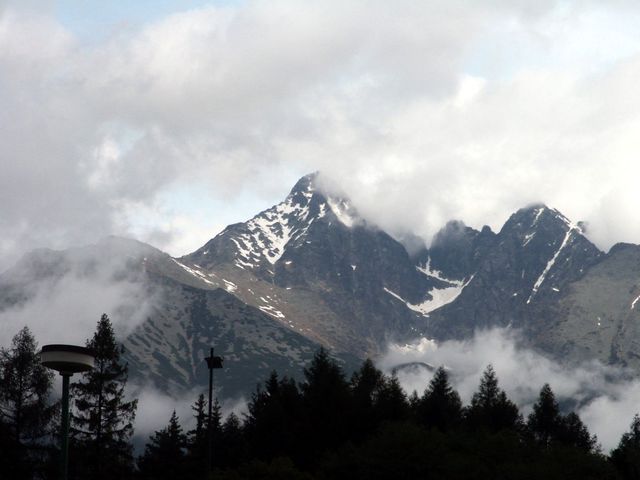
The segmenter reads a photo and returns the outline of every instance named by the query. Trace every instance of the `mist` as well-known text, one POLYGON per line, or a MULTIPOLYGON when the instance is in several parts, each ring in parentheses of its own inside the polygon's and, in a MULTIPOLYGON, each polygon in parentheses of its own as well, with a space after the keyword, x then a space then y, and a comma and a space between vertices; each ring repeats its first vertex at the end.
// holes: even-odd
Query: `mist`
MULTIPOLYGON (((180 424, 185 432, 195 428, 195 420, 192 407, 200 394, 204 394, 208 402, 208 391, 200 389, 194 389, 184 392, 178 396, 171 396, 161 392, 152 386, 131 384, 127 386, 128 397, 138 399, 138 404, 134 427, 134 443, 139 453, 154 432, 167 426, 173 411, 178 415, 180 424)), ((223 422, 232 412, 242 420, 244 413, 248 412, 248 403, 244 396, 232 398, 219 398, 223 422)))
POLYGON ((142 249, 133 242, 121 242, 116 239, 106 239, 98 245, 60 252, 50 251, 39 251, 26 256, 2 276, 3 289, 11 293, 14 285, 25 297, 16 302, 8 300, 1 305, 0 316, 0 345, 8 345, 15 334, 24 326, 28 326, 40 345, 52 343, 71 343, 82 345, 93 336, 99 319, 104 312, 110 317, 117 337, 123 338, 147 318, 161 293, 157 288, 153 289, 145 282, 143 270, 132 268, 129 262, 142 260, 142 249))
MULTIPOLYGON (((627 370, 592 361, 573 366, 562 365, 540 353, 523 347, 518 331, 500 328, 477 332, 472 339, 461 341, 447 341, 440 344, 423 338, 412 344, 390 346, 388 351, 379 362, 379 366, 388 372, 396 365, 409 362, 424 362, 435 367, 443 366, 449 370, 451 382, 460 395, 464 404, 469 404, 473 394, 477 389, 484 369, 490 364, 494 367, 501 387, 518 406, 525 417, 531 412, 540 390, 545 383, 549 383, 561 405, 570 405, 580 416, 592 434, 596 434, 605 453, 616 447, 623 433, 628 430, 634 415, 640 412, 640 380, 627 370)), ((409 393, 415 390, 421 396, 432 376, 428 372, 410 373, 400 371, 398 377, 404 389, 409 393)))

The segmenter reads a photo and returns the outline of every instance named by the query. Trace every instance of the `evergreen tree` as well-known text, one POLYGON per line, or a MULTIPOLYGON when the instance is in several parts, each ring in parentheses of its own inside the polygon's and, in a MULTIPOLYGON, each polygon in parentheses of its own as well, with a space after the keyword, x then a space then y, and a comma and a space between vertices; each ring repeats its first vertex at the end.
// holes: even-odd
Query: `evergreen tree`
POLYGON ((496 432, 502 430, 521 430, 522 426, 522 419, 516 405, 508 399, 505 392, 498 387, 498 379, 492 366, 488 365, 483 374, 478 391, 473 395, 471 405, 465 410, 465 419, 467 426, 473 429, 485 429, 496 432))
POLYGON ((640 479, 640 417, 637 413, 633 418, 629 432, 624 433, 617 448, 612 451, 610 457, 611 461, 624 479, 635 480, 640 479))
POLYGON ((594 435, 592 436, 580 418, 576 413, 572 412, 561 419, 561 427, 558 435, 558 439, 561 443, 575 447, 588 452, 599 451, 597 437, 594 435))
POLYGON ((54 413, 54 407, 49 404, 49 397, 53 374, 42 365, 37 350, 37 344, 28 327, 24 326, 13 338, 10 349, 0 349, 0 422, 2 426, 0 433, 3 437, 3 454, 14 458, 15 470, 12 474, 13 478, 29 478, 44 465, 47 453, 43 443, 49 433, 48 429, 54 413))
POLYGON ((208 443, 208 432, 207 428, 208 424, 207 402, 203 394, 199 394, 197 401, 191 406, 195 420, 195 427, 187 433, 187 442, 186 444, 189 467, 192 473, 203 472, 206 467, 206 463, 208 443))
POLYGON ((243 433, 241 422, 236 414, 231 413, 224 422, 221 429, 220 442, 215 445, 214 454, 214 465, 225 468, 232 467, 236 467, 246 460, 247 456, 247 447, 243 433))
POLYGON ((440 367, 436 371, 432 379, 423 396, 418 401, 416 407, 419 423, 428 428, 436 428, 443 432, 448 430, 455 426, 460 422, 462 414, 462 406, 460 398, 458 394, 452 387, 449 382, 448 374, 444 368, 440 367))
POLYGON ((352 375, 351 382, 351 386, 356 404, 359 408, 370 409, 373 407, 377 396, 384 383, 384 376, 382 372, 378 370, 370 359, 366 359, 361 368, 352 375))
POLYGON ((22 444, 32 444, 42 438, 46 432, 45 428, 53 412, 48 403, 53 374, 41 364, 37 349, 37 342, 26 325, 20 332, 13 337, 11 347, 0 351, 0 417, 9 428, 16 442, 22 444))
POLYGON ((140 476, 142 479, 155 480, 171 480, 182 477, 185 472, 185 459, 186 437, 179 423, 175 410, 174 409, 168 425, 164 429, 157 431, 150 437, 150 441, 145 447, 145 451, 138 461, 140 476))
MULTIPOLYGON (((195 419, 195 427, 187 433, 187 439, 186 446, 187 452, 186 457, 187 469, 190 475, 196 477, 200 476, 206 471, 209 442, 208 404, 203 394, 200 394, 194 405, 192 405, 193 415, 195 419)), ((211 423, 213 450, 215 453, 220 443, 222 424, 221 407, 217 398, 215 398, 212 406, 211 423)))
POLYGON ((409 416, 409 405, 406 394, 402 388, 396 375, 395 374, 390 377, 385 378, 376 400, 375 407, 378 418, 383 421, 401 421, 406 420, 409 416))
POLYGON ((417 391, 414 389, 410 395, 409 394, 408 400, 410 409, 413 415, 417 418, 418 405, 420 404, 420 396, 419 396, 417 391))
MULTIPOLYGON (((216 396, 213 403, 211 417, 211 430, 212 428, 214 438, 219 435, 222 429, 222 419, 221 406, 216 396)), ((208 429, 208 422, 207 427, 208 429)))
POLYGON ((559 406, 551 389, 549 384, 545 384, 540 391, 538 400, 533 406, 533 412, 528 416, 527 426, 529 431, 540 445, 547 447, 553 439, 558 438, 562 425, 562 417, 560 413, 559 406))
POLYGON ((299 427, 302 417, 302 400, 295 381, 286 377, 280 380, 274 371, 265 384, 265 390, 258 388, 251 401, 245 423, 245 430, 250 443, 251 454, 259 458, 265 460, 285 455, 296 455, 296 451, 301 448, 299 440, 299 427))
POLYGON ((85 478, 91 477, 96 479, 119 477, 126 477, 132 469, 133 462, 131 440, 137 400, 125 401, 125 390, 128 374, 127 365, 122 363, 121 356, 123 349, 116 343, 112 325, 107 315, 103 314, 97 325, 97 329, 92 339, 87 342, 87 347, 93 350, 95 357, 95 368, 82 374, 82 380, 72 385, 73 397, 75 402, 72 414, 72 431, 77 458, 73 461, 78 465, 78 476, 85 478))
POLYGON ((303 404, 306 412, 306 416, 302 423, 302 437, 307 441, 304 463, 312 464, 318 460, 318 454, 329 448, 334 448, 343 443, 352 431, 352 426, 349 421, 351 417, 351 393, 342 371, 324 348, 320 348, 313 358, 309 367, 304 369, 305 382, 301 385, 303 404))
POLYGON ((352 375, 351 382, 351 387, 354 404, 353 418, 354 432, 356 436, 361 437, 372 432, 376 428, 380 421, 378 417, 378 413, 375 408, 381 391, 384 387, 385 379, 383 373, 375 367, 371 360, 367 359, 363 364, 361 368, 352 375))
MULTIPOLYGON (((189 432, 189 445, 197 445, 203 443, 207 436, 208 417, 207 408, 207 402, 205 399, 204 394, 200 394, 194 405, 191 407, 194 413, 194 417, 196 421, 194 429, 189 432)), ((212 408, 212 415, 213 413, 213 406, 212 408)))
POLYGON ((565 416, 561 415, 558 403, 549 384, 545 384, 541 389, 538 400, 534 405, 532 413, 528 416, 527 427, 528 431, 541 446, 548 448, 554 441, 565 445, 575 447, 590 452, 597 448, 597 438, 590 434, 578 415, 572 412, 565 416))

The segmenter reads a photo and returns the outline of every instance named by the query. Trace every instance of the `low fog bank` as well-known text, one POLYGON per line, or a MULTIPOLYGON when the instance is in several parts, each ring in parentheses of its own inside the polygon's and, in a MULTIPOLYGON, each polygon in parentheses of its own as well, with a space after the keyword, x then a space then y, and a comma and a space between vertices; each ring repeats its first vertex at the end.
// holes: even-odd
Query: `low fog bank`
MULTIPOLYGON (((529 414, 544 383, 549 383, 561 405, 570 405, 588 426, 592 434, 596 434, 605 452, 616 447, 622 434, 628 429, 634 414, 640 411, 640 380, 628 370, 604 365, 596 361, 590 361, 574 367, 563 366, 537 352, 521 346, 518 332, 508 329, 494 329, 477 332, 473 339, 462 341, 448 341, 440 344, 424 338, 408 345, 391 345, 387 353, 378 363, 379 367, 388 372, 398 365, 413 362, 423 362, 437 367, 442 365, 449 370, 452 383, 459 393, 464 404, 468 404, 478 387, 482 373, 488 364, 492 364, 497 374, 500 385, 512 400, 516 402, 525 416, 529 414)), ((407 392, 415 390, 421 395, 432 377, 425 369, 418 372, 398 371, 398 378, 407 392)))
POLYGON ((25 326, 29 327, 39 344, 59 343, 84 345, 93 335, 98 321, 104 312, 110 316, 117 338, 123 338, 148 317, 161 292, 151 289, 145 280, 142 270, 131 265, 141 253, 134 251, 114 251, 112 242, 106 245, 110 250, 104 251, 104 245, 93 246, 89 248, 40 254, 35 251, 2 275, 9 296, 4 303, 0 300, 0 345, 8 346, 16 333, 25 326), (18 300, 11 300, 12 291, 17 292, 18 300))

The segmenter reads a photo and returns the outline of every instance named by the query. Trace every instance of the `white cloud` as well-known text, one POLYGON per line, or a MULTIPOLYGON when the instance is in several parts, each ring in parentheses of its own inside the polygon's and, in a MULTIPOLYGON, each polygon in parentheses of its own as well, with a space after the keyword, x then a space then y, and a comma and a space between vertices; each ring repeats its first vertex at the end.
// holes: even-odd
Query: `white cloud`
POLYGON ((5 127, 0 132, 0 199, 2 203, 0 268, 6 267, 17 253, 36 246, 66 247, 69 243, 86 243, 108 233, 133 234, 172 250, 197 248, 201 233, 187 241, 189 225, 200 224, 203 208, 195 203, 186 215, 166 208, 143 230, 138 220, 177 187, 188 188, 195 180, 232 211, 244 192, 253 191, 264 207, 283 196, 295 176, 320 169, 350 192, 362 212, 398 235, 410 229, 428 238, 452 216, 477 227, 487 222, 497 229, 512 211, 532 201, 543 201, 591 224, 591 237, 603 248, 618 240, 640 242, 639 214, 631 207, 639 198, 631 180, 639 174, 634 155, 637 150, 639 50, 636 29, 640 9, 632 2, 489 2, 441 1, 419 2, 299 2, 282 0, 250 2, 178 12, 143 26, 114 30, 111 36, 86 43, 55 21, 55 8, 23 8, 15 2, 2 3, 0 15, 0 120, 5 127))
MULTIPOLYGON (((604 365, 595 361, 572 366, 564 365, 538 352, 524 347, 518 332, 505 329, 494 329, 487 331, 478 331, 472 339, 461 341, 449 341, 439 344, 425 339, 405 346, 391 345, 387 354, 379 361, 379 366, 388 371, 397 365, 410 362, 425 362, 435 367, 443 366, 449 369, 452 383, 461 396, 464 404, 469 404, 473 394, 477 389, 483 372, 487 365, 493 365, 501 386, 512 400, 520 407, 525 416, 529 414, 543 384, 549 383, 558 400, 572 403, 592 434, 596 434, 605 452, 616 447, 622 434, 628 429, 634 414, 640 412, 640 381, 623 369, 604 365)), ((409 392, 416 390, 421 396, 430 381, 430 376, 423 373, 400 371, 399 378, 404 388, 409 392)))

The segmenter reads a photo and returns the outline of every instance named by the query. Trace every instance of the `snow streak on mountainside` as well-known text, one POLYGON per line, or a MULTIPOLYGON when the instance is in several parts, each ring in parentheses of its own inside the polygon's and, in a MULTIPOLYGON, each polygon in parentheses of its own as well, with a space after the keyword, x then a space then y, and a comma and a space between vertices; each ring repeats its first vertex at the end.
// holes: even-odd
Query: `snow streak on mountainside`
POLYGON ((394 292, 386 288, 384 289, 386 292, 402 302, 411 310, 417 312, 425 317, 429 317, 429 313, 437 309, 454 301, 473 278, 473 274, 467 281, 445 278, 441 272, 431 268, 431 258, 428 256, 426 264, 415 266, 416 270, 431 278, 436 280, 438 283, 426 291, 424 300, 419 303, 414 304, 407 301, 394 292))
MULTIPOLYGON (((555 210, 552 211, 563 221, 564 221, 567 226, 567 230, 560 246, 551 259, 549 260, 544 269, 536 281, 533 287, 530 295, 526 303, 529 304, 538 291, 540 287, 545 280, 546 276, 555 264, 558 257, 570 241, 572 234, 576 232, 582 233, 579 227, 570 223, 565 217, 555 210)), ((534 227, 537 222, 545 207, 539 207, 536 213, 536 218, 534 222, 534 227)), ((528 234, 523 247, 527 245, 535 233, 528 234)), ((556 291, 557 291, 557 288, 551 287, 556 291)))

